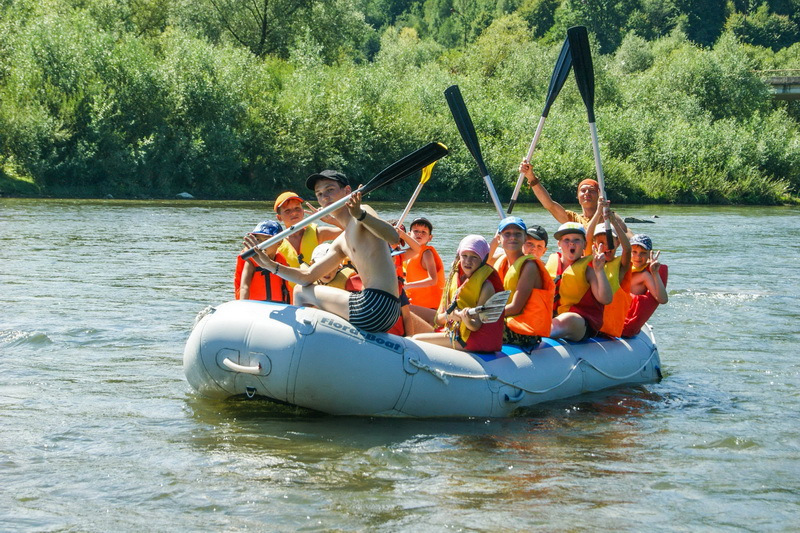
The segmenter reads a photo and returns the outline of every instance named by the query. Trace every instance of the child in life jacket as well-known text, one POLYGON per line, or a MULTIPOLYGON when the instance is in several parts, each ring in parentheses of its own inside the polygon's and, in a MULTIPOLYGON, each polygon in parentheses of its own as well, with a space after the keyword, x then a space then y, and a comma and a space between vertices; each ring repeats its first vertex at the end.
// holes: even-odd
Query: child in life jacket
POLYGON ((515 344, 528 351, 536 347, 543 337, 549 336, 551 330, 552 312, 555 286, 543 263, 536 256, 524 254, 523 250, 528 228, 520 217, 507 217, 501 221, 498 227, 503 254, 494 262, 494 267, 503 281, 504 289, 512 291, 505 307, 505 326, 503 336, 503 344, 515 344))
POLYGON ((484 324, 477 314, 473 314, 474 308, 484 304, 495 293, 503 290, 502 280, 492 266, 486 263, 490 245, 480 235, 468 235, 460 242, 457 252, 457 259, 445 288, 445 296, 438 310, 435 321, 438 326, 442 326, 445 330, 414 335, 414 339, 465 351, 478 352, 494 352, 501 349, 504 323, 502 316, 496 322, 484 324))
MULTIPOLYGON (((238 255, 234 278, 234 285, 235 299, 245 299, 291 303, 292 292, 287 282, 269 271, 260 267, 252 258, 245 262, 238 255)), ((260 223, 250 232, 259 242, 263 242, 270 237, 279 234, 282 228, 276 221, 266 220, 260 223)), ((278 263, 285 265, 287 260, 277 251, 280 245, 279 241, 266 249, 266 253, 278 263)))
POLYGON ((429 245, 433 237, 432 232, 432 224, 426 217, 419 217, 411 222, 410 226, 412 239, 419 245, 420 250, 417 255, 406 259, 405 264, 406 279, 405 288, 411 303, 411 310, 426 322, 431 323, 440 304, 445 282, 445 275, 443 262, 435 248, 429 245))
POLYGON ((575 222, 566 222, 560 226, 554 235, 558 242, 559 251, 549 257, 546 267, 555 285, 552 327, 550 337, 578 341, 582 341, 596 335, 602 326, 604 306, 611 303, 613 295, 604 268, 606 259, 602 244, 593 246, 593 255, 583 256, 586 245, 586 231, 581 223, 575 222))
POLYGON ((599 333, 614 337, 621 337, 626 317, 631 303, 630 289, 631 285, 631 246, 622 222, 619 218, 609 207, 609 202, 601 197, 598 202, 598 208, 586 231, 593 235, 593 244, 598 245, 602 244, 606 260, 604 268, 613 296, 612 302, 604 307, 603 316, 603 323, 599 333), (605 224, 600 222, 601 219, 610 221, 612 242, 608 243, 608 236, 605 229, 605 224), (615 251, 621 247, 621 254, 615 257, 615 251))
POLYGON ((632 250, 632 275, 630 291, 632 300, 625 321, 622 333, 622 337, 632 337, 638 334, 645 323, 652 315, 659 304, 665 304, 669 301, 666 286, 668 275, 667 265, 660 264, 659 259, 660 251, 652 251, 652 240, 647 235, 637 234, 630 239, 632 250))

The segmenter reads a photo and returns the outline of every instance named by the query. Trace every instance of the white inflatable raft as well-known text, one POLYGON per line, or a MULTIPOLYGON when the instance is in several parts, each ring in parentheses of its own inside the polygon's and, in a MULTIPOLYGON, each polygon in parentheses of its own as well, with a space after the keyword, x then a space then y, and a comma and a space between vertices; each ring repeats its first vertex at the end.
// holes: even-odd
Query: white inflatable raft
POLYGON ((567 343, 545 339, 530 355, 511 345, 496 354, 471 354, 391 335, 360 332, 338 316, 316 309, 256 301, 232 301, 202 312, 186 344, 183 369, 190 384, 205 397, 224 398, 238 395, 259 396, 331 414, 400 417, 507 417, 520 408, 617 386, 658 382, 661 378, 659 353, 649 326, 633 339, 593 339, 580 343, 567 343))

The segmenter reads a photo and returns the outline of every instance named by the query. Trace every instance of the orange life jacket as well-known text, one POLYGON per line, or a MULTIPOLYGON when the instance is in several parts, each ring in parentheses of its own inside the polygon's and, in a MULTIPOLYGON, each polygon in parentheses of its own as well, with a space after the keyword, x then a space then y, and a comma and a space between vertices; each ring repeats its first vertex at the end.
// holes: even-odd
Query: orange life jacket
POLYGON ((531 255, 523 255, 510 265, 505 254, 498 258, 495 264, 495 268, 503 279, 503 285, 506 290, 513 291, 509 297, 510 303, 518 284, 520 274, 525 263, 530 261, 536 266, 542 281, 542 289, 534 288, 521 312, 514 316, 505 316, 506 325, 510 330, 523 335, 548 337, 550 333, 552 321, 552 312, 555 289, 555 285, 544 265, 540 260, 531 255))
MULTIPOLYGON (((256 268, 250 283, 250 291, 249 300, 272 301, 287 303, 291 303, 292 299, 292 292, 287 281, 274 274, 267 270, 260 267, 253 258, 250 258, 251 265, 256 268)), ((234 287, 235 299, 241 299, 241 278, 245 262, 237 255, 237 260, 234 278, 234 287)), ((279 264, 286 265, 286 262, 282 255, 276 254, 274 260, 279 264)))
POLYGON ((418 255, 409 260, 405 263, 406 275, 406 282, 409 283, 425 279, 429 276, 428 272, 422 264, 423 254, 429 250, 432 254, 434 259, 436 270, 436 285, 414 289, 415 288, 407 289, 407 294, 412 304, 431 309, 438 309, 444 289, 445 283, 445 271, 443 263, 438 253, 434 247, 427 245, 423 245, 418 255))
POLYGON ((603 316, 603 323, 600 332, 610 336, 617 337, 622 335, 625 322, 632 300, 630 293, 631 279, 631 270, 629 269, 625 276, 621 280, 619 275, 621 266, 621 255, 605 264, 604 269, 613 293, 613 298, 612 302, 604 307, 603 316))
POLYGON ((565 269, 561 261, 561 252, 556 252, 549 256, 546 268, 553 280, 556 287, 554 308, 553 310, 554 316, 567 312, 575 312, 584 318, 592 329, 599 331, 602 326, 603 314, 603 305, 596 300, 591 290, 591 286, 586 279, 586 270, 591 267, 592 256, 586 256, 576 261, 565 269))

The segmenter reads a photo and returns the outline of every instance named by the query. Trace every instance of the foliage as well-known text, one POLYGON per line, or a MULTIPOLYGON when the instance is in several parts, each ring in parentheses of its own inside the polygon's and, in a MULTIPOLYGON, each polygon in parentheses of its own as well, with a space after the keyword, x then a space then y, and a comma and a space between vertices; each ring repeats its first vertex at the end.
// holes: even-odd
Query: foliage
MULTIPOLYGON (((264 198, 298 185, 306 174, 333 166, 361 182, 403 155, 434 139, 451 147, 424 193, 428 199, 488 200, 477 168, 456 130, 441 92, 454 82, 461 87, 501 199, 509 197, 541 112, 554 64, 569 24, 585 24, 590 27, 595 69, 597 123, 609 197, 616 202, 777 203, 795 199, 800 191, 800 102, 774 102, 759 70, 796 68, 800 61, 795 0, 775 0, 762 5, 744 1, 632 0, 585 2, 574 0, 258 0, 209 0, 169 2, 162 0, 21 0, 0 3, 0 193, 135 197, 170 196, 182 191, 209 198, 264 198)), ((556 200, 574 202, 574 183, 595 173, 584 104, 570 76, 551 112, 533 159, 538 173, 556 200)), ((407 198, 416 184, 410 179, 377 194, 384 199, 407 198)), ((533 201, 533 194, 525 187, 520 200, 533 201)))

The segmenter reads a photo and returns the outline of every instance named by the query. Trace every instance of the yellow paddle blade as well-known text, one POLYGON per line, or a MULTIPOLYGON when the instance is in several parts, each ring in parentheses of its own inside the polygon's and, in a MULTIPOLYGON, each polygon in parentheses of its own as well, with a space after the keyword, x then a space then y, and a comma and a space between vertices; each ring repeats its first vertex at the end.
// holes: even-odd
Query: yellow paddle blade
POLYGON ((433 168, 437 161, 434 161, 434 162, 423 168, 422 171, 420 182, 420 184, 423 184, 427 182, 430 178, 432 171, 433 168))

